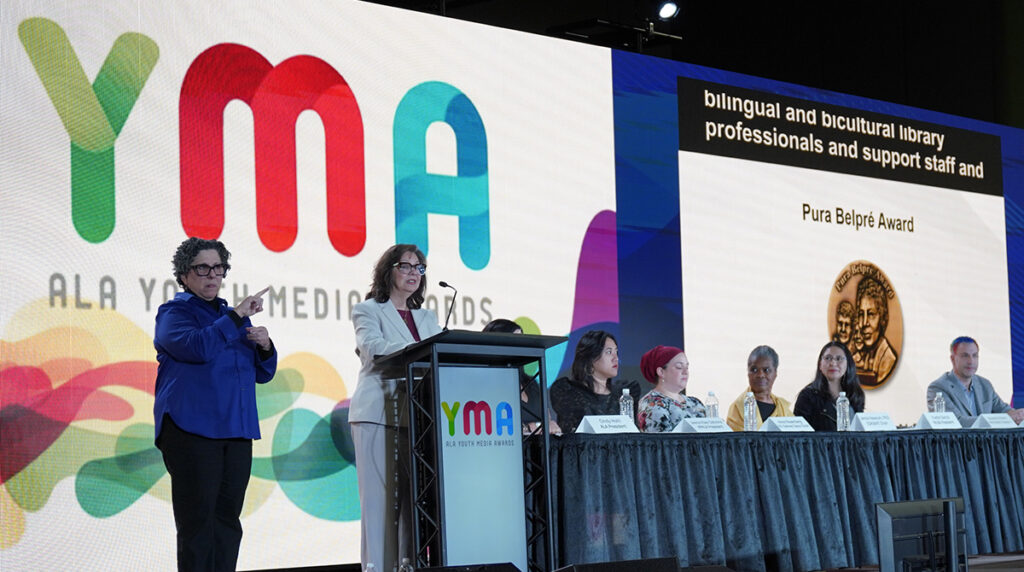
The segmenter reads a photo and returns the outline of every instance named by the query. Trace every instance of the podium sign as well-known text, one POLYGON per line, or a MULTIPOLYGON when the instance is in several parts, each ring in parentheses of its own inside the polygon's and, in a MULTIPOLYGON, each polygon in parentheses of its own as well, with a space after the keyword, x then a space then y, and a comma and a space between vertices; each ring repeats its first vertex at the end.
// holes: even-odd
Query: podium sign
POLYGON ((437 417, 441 434, 441 464, 444 470, 442 524, 447 565, 463 565, 496 562, 511 562, 523 570, 527 570, 526 525, 524 510, 522 431, 518 370, 514 368, 474 367, 440 367, 437 417))
POLYGON ((545 350, 566 341, 565 337, 472 332, 451 329, 384 356, 375 356, 375 363, 395 379, 404 377, 409 399, 410 484, 412 501, 414 566, 418 568, 436 565, 453 566, 512 561, 521 571, 553 569, 554 551, 549 475, 549 437, 546 423, 541 423, 541 431, 523 435, 523 411, 520 400, 522 367, 536 362, 539 366, 538 383, 541 411, 548 411, 545 350))

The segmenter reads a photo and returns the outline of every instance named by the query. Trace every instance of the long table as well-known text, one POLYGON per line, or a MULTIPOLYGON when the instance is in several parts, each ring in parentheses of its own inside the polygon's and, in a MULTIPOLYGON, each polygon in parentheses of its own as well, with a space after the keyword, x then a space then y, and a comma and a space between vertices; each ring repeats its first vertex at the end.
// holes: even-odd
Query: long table
POLYGON ((801 571, 878 564, 874 503, 962 496, 965 503, 968 554, 1024 551, 1024 430, 966 430, 945 431, 903 431, 876 433, 766 433, 574 435, 551 439, 551 479, 556 519, 556 560, 558 565, 677 556, 682 566, 724 565, 739 571, 801 571))

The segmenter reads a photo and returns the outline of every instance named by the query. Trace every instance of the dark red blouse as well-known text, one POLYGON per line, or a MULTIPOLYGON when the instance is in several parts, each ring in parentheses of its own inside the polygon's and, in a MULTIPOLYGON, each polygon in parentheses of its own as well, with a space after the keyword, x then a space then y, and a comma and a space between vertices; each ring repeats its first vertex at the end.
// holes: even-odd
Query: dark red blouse
POLYGON ((421 341, 411 310, 397 310, 400 315, 407 325, 415 341, 421 341))

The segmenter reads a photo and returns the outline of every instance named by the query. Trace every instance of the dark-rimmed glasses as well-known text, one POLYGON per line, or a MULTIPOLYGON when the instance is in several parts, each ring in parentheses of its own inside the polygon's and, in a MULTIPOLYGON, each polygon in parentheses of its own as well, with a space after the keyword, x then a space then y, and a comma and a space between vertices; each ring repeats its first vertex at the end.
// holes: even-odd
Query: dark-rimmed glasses
POLYGON ((407 274, 411 274, 415 270, 421 275, 425 274, 427 268, 425 264, 413 264, 406 262, 399 262, 392 265, 397 268, 400 273, 407 274))
POLYGON ((215 276, 221 277, 226 276, 227 271, 230 269, 230 264, 219 264, 212 266, 205 264, 198 264, 190 267, 192 271, 194 271, 197 276, 204 277, 209 276, 212 270, 215 276))

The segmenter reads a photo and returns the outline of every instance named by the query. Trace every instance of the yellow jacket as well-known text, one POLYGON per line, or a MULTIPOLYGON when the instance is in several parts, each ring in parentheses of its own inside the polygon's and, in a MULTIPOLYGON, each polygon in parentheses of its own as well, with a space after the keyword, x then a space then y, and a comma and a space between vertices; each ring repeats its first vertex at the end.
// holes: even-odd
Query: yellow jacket
MULTIPOLYGON (((743 403, 747 392, 743 391, 738 397, 730 406, 726 420, 728 425, 735 431, 743 431, 743 403)), ((794 415, 791 404, 786 400, 772 393, 770 397, 776 403, 776 408, 770 417, 786 417, 794 415)), ((757 414, 757 427, 759 430, 763 422, 758 407, 757 414)))

